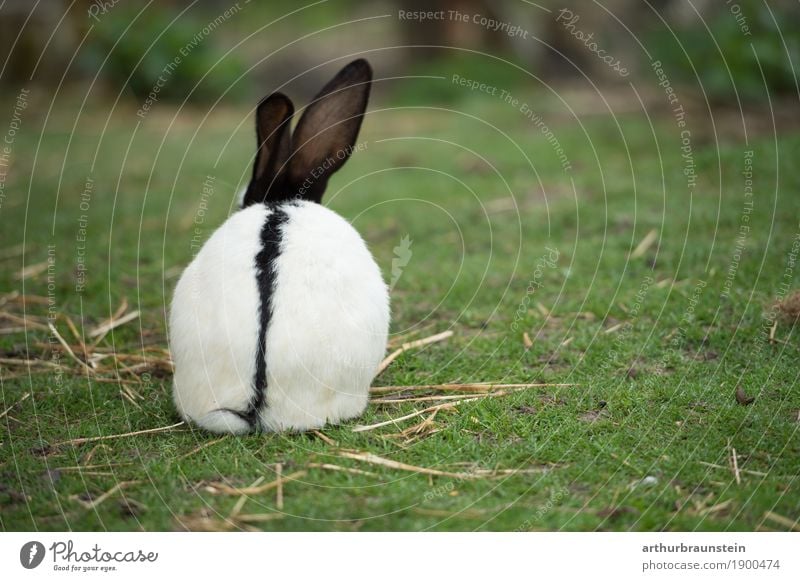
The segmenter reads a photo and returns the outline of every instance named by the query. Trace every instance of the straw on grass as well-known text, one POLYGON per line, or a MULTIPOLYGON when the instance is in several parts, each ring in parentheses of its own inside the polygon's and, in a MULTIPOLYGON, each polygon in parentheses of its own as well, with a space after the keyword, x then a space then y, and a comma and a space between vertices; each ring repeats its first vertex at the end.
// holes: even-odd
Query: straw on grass
POLYGON ((48 326, 51 332, 56 338, 70 358, 75 361, 90 374, 94 372, 92 368, 84 361, 77 357, 67 342, 60 334, 54 325, 50 322, 48 322, 48 326))
POLYGON ((283 496, 282 463, 278 462, 275 467, 276 481, 277 482, 276 489, 276 510, 283 510, 283 496))
POLYGON ((340 471, 358 475, 363 475, 377 477, 378 475, 372 472, 349 467, 342 466, 330 463, 310 463, 306 466, 309 468, 316 468, 334 471, 340 471))
POLYGON ((322 440, 326 443, 333 446, 338 446, 337 442, 326 435, 319 430, 313 430, 312 433, 317 437, 322 440))
POLYGON ((741 476, 738 464, 736 449, 730 446, 730 442, 729 444, 731 463, 731 467, 734 474, 737 485, 741 485, 741 476))
POLYGON ((141 409, 141 407, 124 389, 120 389, 120 393, 123 398, 127 400, 130 404, 139 409, 141 409))
POLYGON ((667 277, 655 283, 655 287, 660 289, 668 286, 672 284, 677 284, 675 280, 675 279, 667 277))
POLYGON ((413 418, 431 411, 442 409, 451 409, 462 403, 470 401, 476 401, 482 398, 471 398, 454 402, 446 403, 428 407, 397 418, 391 418, 385 421, 370 425, 362 425, 356 426, 351 430, 354 432, 361 432, 368 431, 388 425, 395 424, 402 421, 413 418))
POLYGON ((208 487, 214 494, 233 495, 256 495, 270 490, 279 486, 282 486, 284 482, 292 481, 301 478, 307 474, 307 470, 301 470, 292 473, 286 476, 282 476, 268 483, 256 486, 252 486, 241 488, 235 488, 223 483, 213 483, 208 487))
POLYGON ((104 338, 107 333, 139 317, 140 313, 137 309, 137 311, 133 311, 117 319, 113 319, 99 326, 90 332, 89 336, 95 339, 95 345, 104 338))
POLYGON ((74 322, 68 315, 62 314, 61 316, 65 321, 73 336, 79 344, 83 346, 85 351, 85 345, 83 339, 74 322))
POLYGON ((700 516, 705 517, 725 509, 731 505, 734 499, 729 499, 719 503, 706 508, 700 511, 700 516))
POLYGON ((37 276, 46 270, 47 270, 49 263, 47 260, 42 262, 33 264, 25 267, 18 272, 14 274, 14 280, 23 280, 37 276))
POLYGON ((20 243, 4 249, 0 253, 0 260, 17 257, 23 255, 25 250, 25 243, 20 243))
POLYGON ((267 521, 282 519, 285 515, 277 513, 251 514, 238 514, 232 517, 226 517, 221 519, 213 518, 206 512, 202 512, 198 515, 192 515, 184 517, 178 517, 177 521, 184 528, 191 531, 214 532, 222 532, 229 531, 236 528, 252 532, 261 532, 256 528, 248 523, 268 522, 267 521))
MULTIPOLYGON (((28 330, 35 329, 44 330, 48 329, 47 324, 35 320, 36 318, 32 316, 21 317, 5 311, 0 313, 0 317, 9 321, 9 322, 21 325, 20 329, 28 330)), ((43 320, 47 319, 42 318, 43 320)))
MULTIPOLYGON (((760 477, 766 477, 769 475, 763 472, 740 468, 738 472, 742 473, 760 477)), ((729 470, 731 469, 720 465, 704 461, 698 461, 699 464, 712 468, 722 470, 729 470)))
POLYGON ((467 473, 453 473, 425 467, 420 467, 392 460, 367 452, 351 451, 343 450, 338 453, 342 457, 394 469, 423 474, 461 479, 470 479, 475 478, 475 475, 467 473))
POLYGON ((262 513, 258 514, 243 514, 237 515, 236 520, 243 523, 258 522, 265 522, 273 520, 281 519, 285 516, 283 514, 271 513, 262 513))
POLYGON ((492 477, 507 476, 525 474, 539 474, 548 472, 552 470, 553 466, 542 466, 535 468, 503 469, 495 468, 497 469, 476 469, 471 472, 473 475, 481 477, 492 477))
POLYGON ((0 307, 11 302, 24 304, 29 303, 45 305, 49 305, 51 299, 48 297, 36 295, 22 295, 17 291, 12 291, 11 293, 7 293, 0 301, 0 307))
POLYGON ((424 420, 405 429, 397 433, 384 435, 384 438, 404 438, 403 445, 407 446, 416 441, 439 432, 442 429, 435 427, 434 421, 438 411, 437 410, 424 420))
POLYGON ((545 387, 570 387, 580 385, 573 383, 505 383, 479 382, 477 383, 426 384, 422 385, 402 386, 397 385, 393 386, 388 386, 372 387, 369 392, 373 394, 410 391, 443 391, 466 392, 474 392, 481 393, 507 389, 545 387))
POLYGON ((88 465, 81 464, 73 466, 60 466, 51 469, 55 471, 66 472, 74 472, 72 471, 82 472, 86 470, 94 470, 102 468, 114 468, 132 465, 132 462, 115 462, 117 463, 97 464, 86 464, 88 465))
POLYGON ((0 414, 0 419, 1 419, 7 415, 12 409, 23 402, 30 397, 31 394, 32 393, 28 392, 24 394, 22 398, 15 403, 10 406, 0 414))
POLYGON ((645 236, 630 255, 630 259, 635 259, 640 257, 644 255, 647 251, 657 239, 658 235, 658 231, 655 229, 651 229, 645 236))
POLYGON ((89 464, 92 460, 97 451, 101 449, 110 449, 110 447, 105 444, 100 443, 94 446, 89 452, 85 454, 81 461, 84 464, 89 464))
POLYGON ((529 349, 533 347, 533 342, 530 337, 530 336, 526 330, 523 334, 523 344, 525 348, 525 349, 529 349))
POLYGON ((0 329, 0 335, 10 335, 20 333, 26 333, 29 329, 22 327, 5 327, 0 329))
POLYGON ((179 457, 178 460, 182 460, 202 450, 218 443, 226 439, 228 437, 223 435, 223 437, 210 441, 198 446, 189 452, 179 457))
POLYGON ((100 505, 103 502, 121 490, 129 486, 140 483, 140 481, 123 481, 125 482, 120 482, 97 498, 87 502, 77 497, 74 498, 86 509, 93 509, 100 505))
POLYGON ((185 425, 184 420, 173 425, 119 434, 101 436, 77 438, 70 440, 60 442, 55 444, 56 447, 60 446, 71 445, 73 446, 96 441, 103 441, 148 434, 158 433, 168 431, 176 428, 185 425))
MULTIPOLYGON (((247 495, 242 495, 237 501, 228 516, 228 519, 232 519, 236 517, 241 511, 245 504, 249 498, 247 495)), ((252 483, 251 483, 250 487, 254 487, 260 485, 263 481, 265 479, 264 476, 260 476, 252 483)))
POLYGON ((420 515, 441 518, 454 518, 477 519, 485 519, 485 515, 489 511, 477 509, 466 509, 452 512, 439 509, 430 509, 418 507, 413 507, 413 512, 420 515))
MULTIPOLYGON (((503 396, 532 387, 535 387, 544 384, 505 384, 506 390, 496 391, 491 391, 491 388, 497 387, 501 384, 485 385, 487 384, 470 384, 470 387, 478 386, 484 391, 473 394, 457 401, 451 401, 431 406, 425 408, 400 417, 394 418, 370 425, 360 425, 353 428, 353 432, 363 432, 404 421, 435 410, 444 410, 451 409, 462 404, 491 397, 499 397, 503 396)), ((429 387, 442 388, 446 386, 424 386, 429 387)), ((464 387, 461 384, 459 388, 464 387)), ((404 402, 408 400, 400 400, 404 402)))
POLYGON ((762 526, 765 520, 770 520, 787 528, 794 531, 800 531, 800 521, 791 519, 783 516, 772 511, 767 510, 764 514, 762 518, 762 526))
POLYGON ((378 404, 391 404, 408 403, 430 401, 456 401, 473 398, 497 397, 520 391, 520 389, 513 389, 508 391, 504 390, 475 394, 443 395, 437 395, 402 398, 394 398, 388 397, 371 399, 369 403, 378 404))
POLYGON ((10 358, 0 358, 0 365, 13 365, 35 367, 39 367, 60 368, 61 366, 54 362, 36 359, 10 358))
POLYGON ((376 376, 381 374, 392 362, 405 352, 409 350, 445 340, 451 337, 453 334, 453 330, 449 330, 421 339, 402 344, 400 348, 397 349, 384 359, 378 368, 376 376))

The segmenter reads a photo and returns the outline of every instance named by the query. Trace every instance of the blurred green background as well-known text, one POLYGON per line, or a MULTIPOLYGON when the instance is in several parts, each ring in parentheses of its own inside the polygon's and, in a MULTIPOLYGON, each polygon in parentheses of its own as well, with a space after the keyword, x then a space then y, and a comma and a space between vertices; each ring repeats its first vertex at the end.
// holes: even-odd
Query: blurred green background
MULTIPOLYGON (((330 59, 364 53, 383 76, 440 74, 443 63, 467 69, 486 83, 507 87, 536 85, 528 75, 519 73, 518 66, 546 82, 620 81, 618 77, 588 49, 576 29, 591 35, 602 49, 619 59, 634 76, 646 74, 650 60, 661 60, 681 82, 716 102, 763 103, 767 90, 774 96, 798 91, 791 66, 800 62, 799 7, 791 0, 720 2, 704 0, 689 3, 678 0, 610 0, 600 3, 541 0, 537 5, 514 0, 491 2, 487 0, 387 1, 332 0, 305 3, 277 0, 269 2, 212 0, 145 2, 118 0, 65 2, 46 0, 38 2, 6 2, 0 12, 0 54, 4 55, 2 82, 7 91, 29 79, 63 89, 92 82, 92 91, 137 102, 145 99, 163 70, 194 39, 190 54, 171 74, 159 96, 162 101, 183 102, 250 101, 289 82, 308 95, 328 72, 313 68, 330 59), (443 12, 445 18, 423 19, 399 16, 416 11, 443 12), (525 35, 490 25, 493 21, 518 26, 525 35), (573 28, 564 27, 567 17, 563 10, 578 16, 573 28), (469 17, 464 21, 453 16, 456 12, 469 17)), ((408 104, 452 103, 464 98, 465 92, 450 83, 410 83, 398 81, 379 84, 379 91, 396 102, 408 104)))

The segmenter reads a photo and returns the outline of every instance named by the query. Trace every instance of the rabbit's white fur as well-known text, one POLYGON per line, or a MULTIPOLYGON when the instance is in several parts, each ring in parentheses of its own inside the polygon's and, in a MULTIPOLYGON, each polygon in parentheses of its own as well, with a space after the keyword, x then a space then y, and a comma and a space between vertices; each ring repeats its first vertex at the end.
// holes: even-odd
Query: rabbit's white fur
MULTIPOLYGON (((384 354, 389 324, 389 296, 381 273, 361 237, 346 220, 319 204, 304 200, 281 205, 289 218, 282 227, 280 253, 277 259, 271 318, 266 333, 266 399, 257 419, 263 430, 307 430, 361 415, 366 406, 369 387, 384 354)), ((260 326, 256 258, 261 248, 261 230, 272 208, 258 203, 235 213, 211 237, 181 277, 176 288, 170 318, 171 349, 175 363, 174 394, 175 404, 183 417, 211 431, 241 433, 251 430, 247 420, 222 408, 244 413, 253 397, 256 351, 260 326)))
POLYGON ((178 411, 184 418, 212 431, 242 433, 251 429, 246 421, 234 414, 214 411, 222 407, 244 411, 253 393, 252 384, 255 372, 256 345, 260 327, 259 317, 260 299, 257 282, 255 257, 261 248, 260 232, 270 212, 265 205, 259 204, 233 214, 208 240, 181 276, 175 290, 170 315, 170 347, 175 367, 173 395, 178 411))

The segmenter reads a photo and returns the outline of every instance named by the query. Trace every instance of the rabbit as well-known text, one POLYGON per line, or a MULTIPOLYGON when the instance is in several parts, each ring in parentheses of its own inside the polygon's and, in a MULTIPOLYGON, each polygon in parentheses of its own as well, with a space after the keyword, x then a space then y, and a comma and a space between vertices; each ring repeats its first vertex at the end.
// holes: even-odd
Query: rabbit
POLYGON ((372 69, 365 59, 350 62, 325 86, 304 111, 293 133, 289 130, 295 107, 286 95, 274 92, 260 102, 256 110, 257 151, 252 176, 237 210, 210 237, 180 277, 174 292, 169 318, 170 347, 175 367, 173 394, 177 410, 185 420, 212 432, 242 434, 250 432, 306 431, 360 416, 367 405, 369 388, 385 353, 390 319, 389 292, 379 268, 360 235, 349 222, 320 203, 329 177, 347 161, 354 146, 371 91, 372 69))

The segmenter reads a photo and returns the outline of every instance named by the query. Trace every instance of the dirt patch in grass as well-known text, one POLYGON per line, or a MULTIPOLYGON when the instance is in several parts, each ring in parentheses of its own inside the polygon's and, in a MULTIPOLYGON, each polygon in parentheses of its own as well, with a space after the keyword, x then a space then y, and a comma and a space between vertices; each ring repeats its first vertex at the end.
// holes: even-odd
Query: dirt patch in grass
POLYGON ((792 324, 800 320, 800 289, 790 294, 781 301, 779 301, 776 305, 777 310, 781 319, 784 321, 792 324))

